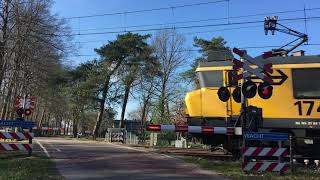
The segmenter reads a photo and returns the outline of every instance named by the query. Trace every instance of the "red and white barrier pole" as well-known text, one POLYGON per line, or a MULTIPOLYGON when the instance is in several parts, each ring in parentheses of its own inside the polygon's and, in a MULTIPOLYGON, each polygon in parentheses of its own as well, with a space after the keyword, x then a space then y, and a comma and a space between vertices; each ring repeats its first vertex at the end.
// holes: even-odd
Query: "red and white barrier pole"
POLYGON ((153 124, 149 124, 146 128, 147 131, 158 132, 165 132, 163 131, 170 132, 184 132, 193 133, 212 134, 220 134, 231 135, 235 135, 235 128, 231 127, 220 127, 202 126, 197 126, 179 125, 171 125, 153 124))

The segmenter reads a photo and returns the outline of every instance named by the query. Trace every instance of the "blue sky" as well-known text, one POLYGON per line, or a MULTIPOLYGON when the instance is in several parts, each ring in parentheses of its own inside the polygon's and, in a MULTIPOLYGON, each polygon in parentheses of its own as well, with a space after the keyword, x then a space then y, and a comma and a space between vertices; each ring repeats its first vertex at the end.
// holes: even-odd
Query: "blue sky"
MULTIPOLYGON (((279 19, 300 18, 304 18, 304 12, 300 11, 288 13, 277 14, 273 12, 296 10, 303 10, 304 6, 307 8, 319 8, 318 10, 306 11, 306 17, 320 17, 320 0, 270 0, 266 1, 250 0, 231 0, 222 2, 190 7, 179 8, 157 11, 109 16, 105 16, 89 18, 76 18, 68 20, 74 34, 87 33, 117 31, 169 27, 174 25, 161 25, 133 28, 127 26, 155 24, 163 24, 172 22, 185 21, 200 20, 212 18, 225 18, 229 17, 229 19, 205 21, 194 23, 185 23, 175 24, 176 27, 185 26, 202 25, 241 22, 263 20, 266 15, 242 18, 231 18, 230 17, 254 14, 267 13, 269 16, 278 15, 279 19)), ((130 11, 145 9, 150 9, 164 7, 168 7, 205 2, 212 2, 217 0, 115 0, 55 0, 53 7, 53 12, 64 18, 100 14, 130 11)), ((178 30, 186 36, 186 46, 190 48, 195 49, 192 45, 192 40, 194 36, 209 39, 216 36, 223 36, 227 42, 229 47, 250 47, 274 45, 281 45, 293 40, 294 37, 284 34, 278 33, 274 36, 264 36, 263 24, 245 24, 239 25, 213 27, 207 27, 178 30), (205 33, 203 31, 211 31, 205 33)), ((109 40, 114 40, 117 34, 104 34, 100 35, 74 36, 74 41, 77 45, 77 52, 65 59, 73 62, 71 64, 77 64, 96 57, 93 49, 101 46, 109 40), (75 56, 76 53, 85 56, 75 56)), ((316 44, 320 44, 320 35, 319 31, 320 23, 320 19, 307 21, 307 30, 304 21, 296 22, 282 22, 287 26, 299 31, 303 32, 307 31, 310 39, 309 43, 316 44)), ((310 45, 299 48, 306 50, 306 54, 320 54, 319 45, 310 45)), ((270 48, 259 48, 255 49, 247 49, 248 53, 253 56, 258 55, 265 51, 270 50, 270 48)), ((129 112, 135 105, 130 103, 129 112)), ((193 57, 198 56, 195 51, 193 57)), ((145 32, 152 34, 155 31, 145 32)))

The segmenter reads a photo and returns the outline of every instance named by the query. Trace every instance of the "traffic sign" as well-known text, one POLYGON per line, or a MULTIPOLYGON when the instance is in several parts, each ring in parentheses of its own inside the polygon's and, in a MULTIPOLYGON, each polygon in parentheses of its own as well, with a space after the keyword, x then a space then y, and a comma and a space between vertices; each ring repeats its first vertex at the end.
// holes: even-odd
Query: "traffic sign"
POLYGON ((245 53, 245 51, 242 51, 236 48, 233 48, 233 52, 240 56, 240 57, 244 58, 244 59, 252 64, 257 65, 258 67, 266 72, 271 73, 273 73, 272 64, 273 63, 270 63, 264 64, 259 61, 260 60, 266 56, 261 55, 263 56, 258 56, 254 58, 245 53))
POLYGON ((16 96, 15 99, 14 106, 15 110, 16 110, 23 107, 23 100, 21 96, 16 96))
POLYGON ((238 60, 234 58, 232 61, 234 64, 233 69, 236 70, 243 68, 243 73, 240 75, 238 75, 234 78, 237 80, 244 78, 245 79, 253 75, 266 82, 271 83, 272 83, 272 79, 268 76, 268 73, 273 73, 272 64, 272 63, 263 64, 260 60, 269 57, 264 55, 258 56, 254 58, 248 55, 247 54, 245 51, 242 51, 236 48, 233 48, 232 51, 238 55, 242 58, 243 58, 243 62, 238 60), (254 68, 249 65, 256 65, 257 67, 258 68, 254 68))
MULTIPOLYGON (((275 75, 275 73, 271 74, 273 75, 269 74, 268 75, 273 81, 274 82, 269 85, 282 85, 288 78, 288 77, 284 72, 280 70, 276 70, 276 72, 280 75, 275 75)), ((261 79, 260 78, 256 77, 251 77, 251 80, 261 79)))
POLYGON ((35 126, 35 123, 30 121, 13 120, 12 120, 0 120, 0 127, 16 127, 27 128, 31 128, 35 126))
POLYGON ((267 132, 245 132, 244 135, 244 139, 247 140, 258 140, 275 141, 287 141, 289 138, 289 134, 285 133, 281 133, 267 132))
POLYGON ((26 98, 25 105, 25 109, 29 109, 34 110, 35 104, 35 98, 33 95, 32 97, 26 98))

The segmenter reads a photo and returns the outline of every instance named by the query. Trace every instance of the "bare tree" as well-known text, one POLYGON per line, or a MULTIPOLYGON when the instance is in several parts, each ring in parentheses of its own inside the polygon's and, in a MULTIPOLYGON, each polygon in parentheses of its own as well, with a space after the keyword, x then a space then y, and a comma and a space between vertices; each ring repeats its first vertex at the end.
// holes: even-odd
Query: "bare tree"
POLYGON ((1 0, 0 17, 0 66, 1 70, 0 75, 0 96, 1 118, 14 118, 13 103, 15 96, 19 95, 24 97, 31 96, 37 96, 37 105, 32 117, 32 119, 37 119, 41 123, 59 116, 51 116, 51 110, 57 114, 62 111, 56 108, 63 108, 64 102, 54 101, 57 100, 57 92, 59 92, 59 83, 61 71, 63 67, 61 63, 61 59, 68 51, 66 45, 69 39, 67 35, 69 31, 65 21, 50 13, 52 1, 48 0, 1 0))
POLYGON ((154 49, 154 51, 160 62, 160 66, 161 76, 159 79, 160 87, 156 89, 159 93, 159 97, 158 108, 159 113, 158 117, 163 118, 169 117, 170 111, 170 102, 176 95, 175 89, 173 84, 175 80, 178 76, 178 70, 186 63, 188 58, 188 54, 185 47, 185 38, 175 30, 164 30, 158 31, 152 41, 152 45, 154 49))

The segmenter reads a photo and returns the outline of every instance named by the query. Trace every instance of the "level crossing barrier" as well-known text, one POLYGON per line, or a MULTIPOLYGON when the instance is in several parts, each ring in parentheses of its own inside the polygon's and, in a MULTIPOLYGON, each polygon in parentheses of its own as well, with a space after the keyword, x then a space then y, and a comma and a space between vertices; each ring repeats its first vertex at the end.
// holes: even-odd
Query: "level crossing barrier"
POLYGON ((242 157, 242 170, 245 172, 278 172, 281 174, 287 171, 291 165, 292 170, 292 156, 291 137, 289 140, 289 134, 285 133, 261 132, 245 132, 243 136, 244 141, 244 145, 241 149, 242 157), (249 147, 250 143, 246 141, 278 141, 278 147, 249 147), (290 153, 287 148, 282 147, 282 141, 288 141, 290 140, 290 153), (284 162, 284 157, 290 157, 290 162, 284 162))
POLYGON ((0 120, 0 127, 12 127, 20 129, 21 132, 0 132, 0 139, 8 140, 14 140, 19 141, 28 140, 28 143, 10 142, 11 143, 4 142, 0 143, 0 151, 27 151, 30 157, 32 155, 32 151, 33 147, 32 140, 34 138, 34 134, 32 132, 32 128, 34 125, 34 123, 29 121, 24 121, 23 119, 19 119, 17 120, 0 120), (28 131, 24 131, 24 129, 28 129, 28 131))
POLYGON ((242 153, 244 160, 242 164, 242 170, 246 172, 253 172, 251 171, 258 172, 280 172, 282 173, 287 171, 289 166, 289 164, 285 162, 281 162, 281 157, 285 157, 289 155, 288 154, 287 148, 278 148, 272 147, 274 148, 268 147, 246 147, 242 148, 242 153), (255 158, 260 157, 265 157, 263 158, 270 157, 277 157, 279 158, 278 162, 273 161, 269 160, 265 160, 256 162, 251 162, 247 160, 247 157, 255 158))
POLYGON ((172 125, 154 124, 150 124, 146 126, 146 130, 148 131, 157 132, 184 132, 193 133, 212 134, 218 134, 233 135, 237 135, 235 127, 222 127, 202 126, 198 126, 178 125, 172 125))
POLYGON ((50 127, 45 126, 41 127, 33 127, 32 129, 42 134, 43 135, 59 135, 63 134, 63 133, 65 129, 64 128, 54 127, 50 127))

